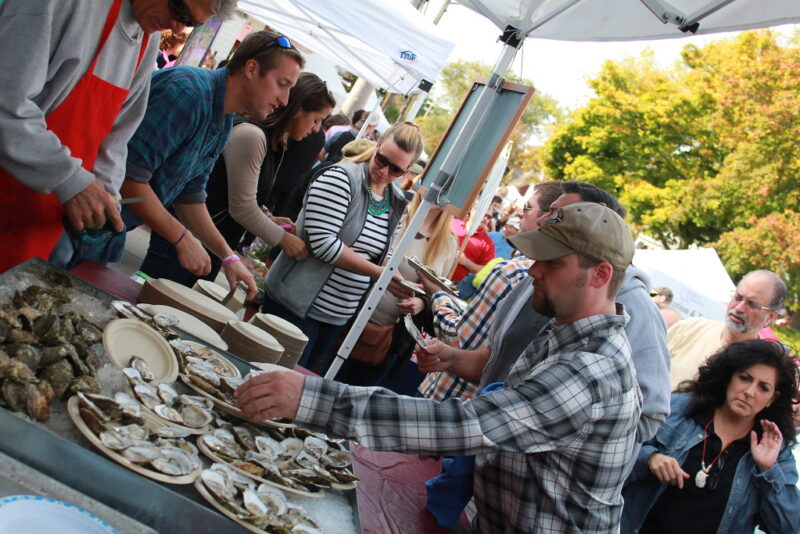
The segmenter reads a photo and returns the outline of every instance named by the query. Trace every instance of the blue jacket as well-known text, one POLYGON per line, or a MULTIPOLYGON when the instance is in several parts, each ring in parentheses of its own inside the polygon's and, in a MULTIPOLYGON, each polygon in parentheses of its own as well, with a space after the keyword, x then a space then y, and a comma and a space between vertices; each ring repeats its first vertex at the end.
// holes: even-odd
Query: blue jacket
MULTIPOLYGON (((753 533, 757 522, 765 532, 786 534, 800 532, 800 493, 796 485, 798 480, 797 468, 790 448, 784 445, 774 466, 763 473, 759 472, 749 451, 744 454, 737 466, 729 498, 716 534, 728 534, 753 533)), ((705 438, 704 428, 683 415, 692 396, 685 393, 673 393, 671 399, 671 413, 654 438, 643 445, 631 474, 623 491, 624 503, 621 533, 625 534, 638 532, 653 505, 666 487, 657 480, 647 465, 647 461, 653 453, 658 452, 674 457, 681 465, 686 460, 689 450, 705 438)))

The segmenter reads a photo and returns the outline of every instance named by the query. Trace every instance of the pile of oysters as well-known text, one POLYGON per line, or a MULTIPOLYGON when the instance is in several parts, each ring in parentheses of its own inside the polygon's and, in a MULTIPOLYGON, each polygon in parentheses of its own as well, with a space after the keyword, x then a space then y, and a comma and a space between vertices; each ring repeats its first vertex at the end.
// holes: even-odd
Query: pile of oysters
MULTIPOLYGON (((96 377, 97 370, 101 365, 101 357, 97 348, 102 339, 102 330, 69 307, 72 298, 62 289, 32 285, 21 291, 16 291, 11 302, 0 303, 0 405, 12 411, 23 411, 34 420, 41 421, 49 420, 52 399, 62 399, 80 392, 100 392, 100 387, 96 377)), ((72 281, 68 276, 53 272, 46 272, 44 278, 63 287, 72 287, 72 281)))

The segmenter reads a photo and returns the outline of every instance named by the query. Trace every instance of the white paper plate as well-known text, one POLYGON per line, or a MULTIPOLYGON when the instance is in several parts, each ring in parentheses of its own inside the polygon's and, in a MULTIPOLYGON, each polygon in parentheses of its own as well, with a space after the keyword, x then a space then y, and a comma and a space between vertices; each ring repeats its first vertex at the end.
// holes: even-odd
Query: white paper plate
POLYGON ((237 320, 228 323, 228 327, 232 329, 239 334, 239 339, 243 341, 246 340, 256 343, 271 350, 282 353, 284 349, 277 339, 266 331, 252 324, 237 320))
POLYGON ((263 313, 258 313, 253 315, 249 322, 263 328, 265 326, 273 328, 285 336, 304 344, 308 342, 308 337, 294 324, 276 315, 263 313))
POLYGON ((0 534, 45 533, 74 534, 118 534, 109 524, 96 516, 76 506, 53 499, 43 497, 27 495, 19 495, 0 498, 0 534))
POLYGON ((217 332, 197 318, 179 309, 170 306, 141 303, 137 306, 151 315, 159 313, 163 313, 171 315, 175 317, 180 321, 177 327, 194 336, 210 344, 223 350, 227 350, 229 345, 221 338, 217 332))
POLYGON ((117 319, 108 324, 103 333, 103 346, 111 362, 121 368, 129 366, 130 359, 134 356, 142 358, 150 367, 159 382, 173 383, 178 375, 178 361, 171 347, 166 341, 156 330, 137 319, 117 319))
POLYGON ((202 315, 222 324, 224 324, 228 321, 237 319, 236 314, 212 298, 190 288, 168 279, 161 278, 156 280, 151 279, 147 281, 156 291, 178 302, 184 306, 202 315))
POLYGON ((220 302, 227 296, 228 290, 220 285, 207 280, 198 280, 193 288, 193 289, 202 293, 220 302))

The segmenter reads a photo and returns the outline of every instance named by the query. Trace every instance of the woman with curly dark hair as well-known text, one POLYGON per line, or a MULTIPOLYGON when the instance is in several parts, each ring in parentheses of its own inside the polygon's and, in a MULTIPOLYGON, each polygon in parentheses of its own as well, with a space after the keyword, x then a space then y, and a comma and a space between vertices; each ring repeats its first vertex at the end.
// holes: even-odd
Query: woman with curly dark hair
POLYGON ((796 533, 800 527, 800 493, 797 488, 797 469, 789 445, 795 442, 796 434, 792 419, 792 402, 797 393, 795 370, 787 350, 780 344, 762 340, 750 340, 731 344, 714 355, 700 368, 697 380, 681 382, 671 401, 671 414, 652 440, 644 444, 623 492, 624 502, 622 532, 657 533, 729 533, 752 532, 757 524, 767 532, 796 533))

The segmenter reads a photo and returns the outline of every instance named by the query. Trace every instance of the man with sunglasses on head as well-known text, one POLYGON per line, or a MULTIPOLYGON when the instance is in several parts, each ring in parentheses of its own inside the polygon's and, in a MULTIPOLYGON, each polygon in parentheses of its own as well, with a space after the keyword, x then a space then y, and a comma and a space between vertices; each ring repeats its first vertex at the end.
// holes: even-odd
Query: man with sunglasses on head
POLYGON ((725 314, 725 321, 721 322, 701 317, 686 319, 677 322, 668 330, 667 341, 671 359, 670 381, 673 391, 681 381, 694 379, 699 367, 704 364, 708 357, 735 342, 759 338, 759 332, 764 328, 770 326, 777 316, 788 291, 785 282, 775 273, 768 270, 756 270, 745 275, 739 283, 728 304, 725 314))
POLYGON ((222 268, 232 288, 240 281, 248 285, 248 298, 252 298, 257 290, 253 277, 214 225, 205 203, 208 178, 215 162, 230 137, 234 115, 238 113, 260 120, 287 103, 289 95, 304 65, 304 59, 287 38, 269 31, 251 33, 244 39, 225 68, 212 71, 193 67, 177 67, 156 71, 152 76, 152 84, 145 117, 129 143, 126 176, 121 189, 122 197, 145 197, 145 202, 124 206, 122 214, 128 229, 145 223, 151 230, 150 244, 140 270, 152 277, 184 281, 186 272, 201 277, 211 270, 209 251, 222 259, 222 268))
POLYGON ((0 2, 0 71, 4 73, 0 80, 0 185, 3 191, 0 201, 0 273, 32 256, 47 258, 67 225, 77 230, 102 227, 107 223, 119 232, 123 227, 115 199, 124 175, 126 144, 144 115, 152 70, 158 50, 160 30, 182 31, 187 25, 199 25, 215 13, 227 17, 236 5, 234 0, 7 0, 0 2))

